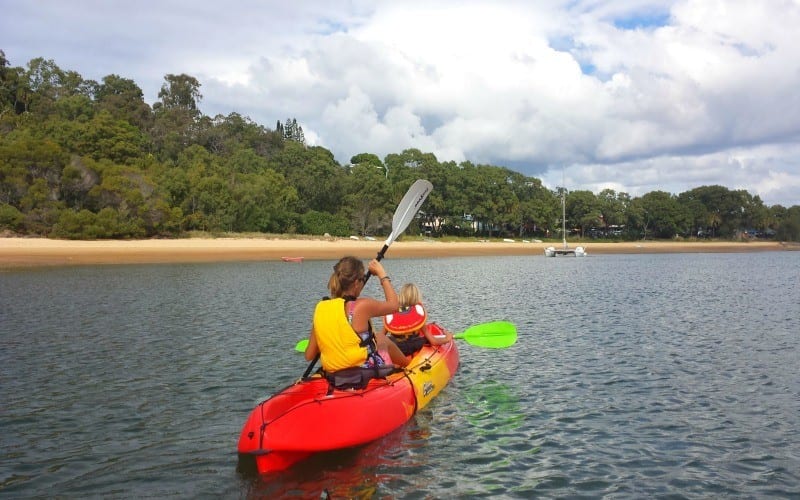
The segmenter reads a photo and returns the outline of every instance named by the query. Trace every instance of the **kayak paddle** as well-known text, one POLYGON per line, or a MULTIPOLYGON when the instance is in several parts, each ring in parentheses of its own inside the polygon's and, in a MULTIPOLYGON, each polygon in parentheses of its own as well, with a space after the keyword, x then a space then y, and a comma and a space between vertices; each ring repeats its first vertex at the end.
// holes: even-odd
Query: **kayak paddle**
MULTIPOLYGON (((410 187, 400 202, 396 210, 392 220, 392 230, 385 242, 382 248, 378 253, 376 258, 379 262, 383 258, 385 253, 397 237, 404 232, 433 188, 432 184, 428 180, 418 179, 410 187)), ((303 375, 303 379, 307 378, 318 360, 319 354, 311 362, 303 375)), ((370 278, 371 274, 368 270, 365 276, 364 283, 370 278)), ((299 350, 300 344, 304 341, 300 341, 295 350, 299 350)), ((305 351, 306 344, 301 352, 305 351)))
POLYGON ((475 325, 458 334, 453 337, 457 339, 463 339, 469 344, 481 347, 490 348, 496 348, 500 349, 509 347, 515 343, 517 338, 517 332, 514 324, 507 321, 495 321, 486 323, 475 325))
MULTIPOLYGON (((402 199, 397 208, 393 217, 392 224, 392 231, 385 242, 383 247, 378 253, 376 259, 380 261, 389 247, 399 235, 404 232, 433 188, 432 184, 426 180, 420 179, 414 182, 402 199)), ((365 279, 368 279, 371 273, 367 271, 365 279)))
MULTIPOLYGON (((454 335, 454 339, 463 339, 469 344, 474 346, 488 348, 505 348, 509 347, 515 343, 517 338, 516 328, 514 324, 506 321, 495 321, 472 326, 462 333, 454 335)), ((302 353, 306 350, 308 343, 308 339, 302 339, 295 345, 295 350, 302 353)))

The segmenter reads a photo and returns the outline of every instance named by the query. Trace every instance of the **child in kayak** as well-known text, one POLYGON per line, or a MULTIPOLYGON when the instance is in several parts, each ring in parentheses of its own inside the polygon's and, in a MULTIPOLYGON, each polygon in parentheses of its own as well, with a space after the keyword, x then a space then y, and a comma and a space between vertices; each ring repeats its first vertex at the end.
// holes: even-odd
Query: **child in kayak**
POLYGON ((332 298, 318 302, 315 309, 308 347, 305 352, 306 359, 310 361, 319 354, 323 370, 329 374, 352 368, 374 368, 385 364, 380 351, 387 351, 388 356, 396 365, 406 366, 408 362, 397 347, 382 334, 374 334, 370 321, 372 317, 380 317, 398 308, 398 300, 390 279, 379 260, 373 259, 369 264, 369 270, 379 281, 384 293, 384 301, 360 296, 366 281, 364 266, 362 261, 356 257, 345 256, 336 265, 327 285, 332 298))
POLYGON ((384 326, 383 333, 388 333, 388 338, 395 343, 402 353, 407 356, 411 355, 420 349, 426 344, 435 345, 440 345, 450 342, 453 338, 451 333, 443 328, 439 328, 443 334, 434 333, 427 322, 427 315, 422 302, 422 295, 418 287, 412 283, 402 285, 398 298, 399 306, 398 310, 384 316, 384 326))

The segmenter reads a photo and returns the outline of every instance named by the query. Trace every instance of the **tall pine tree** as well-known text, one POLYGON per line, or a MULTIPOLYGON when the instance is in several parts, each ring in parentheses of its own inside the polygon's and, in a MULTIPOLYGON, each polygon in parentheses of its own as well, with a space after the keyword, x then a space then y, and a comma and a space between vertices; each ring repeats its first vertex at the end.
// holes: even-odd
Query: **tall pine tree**
POLYGON ((277 131, 282 132, 284 140, 292 140, 305 145, 305 139, 302 127, 298 124, 296 119, 292 118, 287 118, 285 123, 282 127, 279 121, 277 131))

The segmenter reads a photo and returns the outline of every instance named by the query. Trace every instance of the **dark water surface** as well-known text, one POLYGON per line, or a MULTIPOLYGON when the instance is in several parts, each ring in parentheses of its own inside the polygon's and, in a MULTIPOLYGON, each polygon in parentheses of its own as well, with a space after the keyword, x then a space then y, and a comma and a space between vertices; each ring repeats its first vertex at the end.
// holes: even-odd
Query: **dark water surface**
MULTIPOLYGON (((298 378, 307 365, 292 346, 307 333, 315 300, 323 295, 332 262, 77 267, 0 272, 0 497, 317 497, 326 488, 334 498, 573 497, 800 498, 800 253, 756 253, 748 254, 607 255, 584 258, 500 257, 385 260, 396 285, 412 280, 421 285, 432 318, 455 331, 483 322, 502 319, 515 322, 521 339, 507 350, 486 350, 460 343, 461 367, 451 383, 436 400, 401 429, 365 447, 318 455, 286 472, 258 479, 236 473, 238 433, 251 408, 260 400, 298 378)), ((368 283, 367 293, 378 294, 377 282, 368 283)))

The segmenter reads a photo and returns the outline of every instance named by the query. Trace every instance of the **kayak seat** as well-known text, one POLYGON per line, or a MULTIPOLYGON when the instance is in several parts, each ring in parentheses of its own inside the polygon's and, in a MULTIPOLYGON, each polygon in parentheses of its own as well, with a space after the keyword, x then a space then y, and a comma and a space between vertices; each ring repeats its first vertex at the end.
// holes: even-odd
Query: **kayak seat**
POLYGON ((329 393, 334 390, 365 389, 371 379, 378 378, 385 378, 390 375, 404 370, 394 365, 383 365, 369 368, 357 367, 349 368, 330 373, 325 373, 325 376, 329 383, 329 393))

